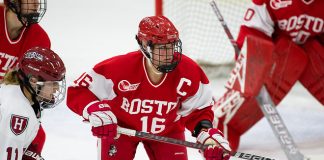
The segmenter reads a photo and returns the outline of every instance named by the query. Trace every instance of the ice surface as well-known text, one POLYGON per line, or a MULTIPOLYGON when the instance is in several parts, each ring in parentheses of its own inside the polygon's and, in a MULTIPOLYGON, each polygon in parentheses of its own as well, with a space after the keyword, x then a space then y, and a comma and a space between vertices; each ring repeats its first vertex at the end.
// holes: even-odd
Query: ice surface
MULTIPOLYGON (((138 48, 135 38, 139 21, 146 16, 154 15, 154 0, 125 0, 121 1, 109 0, 48 0, 48 12, 40 23, 48 33, 52 41, 52 49, 58 53, 64 60, 67 68, 67 81, 70 82, 83 72, 87 70, 100 61, 115 55, 129 52, 138 48)), ((44 147, 43 155, 46 160, 91 160, 96 159, 96 138, 91 135, 90 126, 83 123, 80 117, 68 110, 64 102, 61 105, 53 109, 45 111, 42 124, 47 134, 47 140, 44 147)), ((313 98, 308 93, 299 83, 293 89, 288 97, 280 104, 279 111, 288 128, 302 152, 313 157, 322 155, 319 159, 323 159, 324 149, 324 108, 313 98)), ((265 119, 263 119, 250 130, 242 137, 241 145, 239 150, 242 152, 252 153, 284 160, 285 156, 265 119)), ((224 79, 211 80, 214 92, 217 97, 221 96, 224 91, 224 79)), ((135 160, 144 160, 148 159, 142 146, 139 146, 135 160)), ((189 149, 188 153, 191 160, 202 159, 197 150, 189 149)), ((188 140, 195 141, 187 131, 188 140)))

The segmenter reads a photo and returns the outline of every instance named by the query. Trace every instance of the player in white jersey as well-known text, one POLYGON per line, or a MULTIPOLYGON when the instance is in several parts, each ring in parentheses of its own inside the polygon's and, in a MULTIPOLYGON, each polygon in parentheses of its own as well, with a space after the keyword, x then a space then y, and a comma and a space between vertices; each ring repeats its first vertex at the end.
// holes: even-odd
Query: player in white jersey
POLYGON ((21 160, 24 153, 35 159, 41 159, 40 155, 25 151, 35 137, 39 128, 40 123, 38 119, 41 117, 41 109, 52 108, 62 101, 65 95, 65 67, 63 62, 58 55, 49 49, 34 47, 27 51, 19 60, 18 67, 10 71, 5 74, 3 83, 0 88, 0 160, 21 160))
POLYGON ((180 40, 178 31, 168 18, 161 16, 153 16, 142 19, 139 25, 139 30, 136 38, 141 50, 139 50, 105 60, 98 64, 88 72, 84 73, 75 81, 75 85, 68 88, 67 100, 67 104, 70 109, 81 116, 92 125, 92 131, 94 135, 105 140, 100 143, 102 147, 100 151, 101 160, 130 160, 134 158, 137 146, 140 142, 143 143, 145 149, 150 159, 155 160, 187 160, 187 152, 185 147, 121 135, 116 141, 115 139, 117 132, 117 125, 123 127, 168 137, 185 140, 184 130, 186 128, 191 131, 198 142, 210 146, 203 153, 205 160, 228 160, 230 148, 227 141, 222 137, 222 133, 212 126, 212 121, 214 117, 212 109, 213 101, 212 92, 209 86, 209 82, 206 76, 198 65, 188 57, 182 54, 182 44, 180 40), (107 149, 111 149, 110 155, 107 149))

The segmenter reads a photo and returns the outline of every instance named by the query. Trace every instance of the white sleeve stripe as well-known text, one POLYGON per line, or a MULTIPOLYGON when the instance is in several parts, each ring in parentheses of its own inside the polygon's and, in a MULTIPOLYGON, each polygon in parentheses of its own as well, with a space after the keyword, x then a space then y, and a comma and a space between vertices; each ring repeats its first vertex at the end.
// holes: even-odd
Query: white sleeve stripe
POLYGON ((212 97, 212 92, 209 84, 206 84, 200 83, 199 88, 196 93, 196 94, 191 97, 189 97, 186 101, 182 102, 182 108, 176 113, 179 115, 183 116, 183 117, 188 115, 197 109, 202 109, 212 105, 213 101, 212 97))
POLYGON ((110 79, 106 79, 103 75, 99 74, 92 70, 88 73, 93 79, 89 87, 89 90, 96 95, 99 100, 111 100, 116 97, 116 95, 113 89, 114 85, 113 81, 110 79))
POLYGON ((244 21, 243 24, 248 27, 254 28, 264 33, 269 36, 271 36, 274 31, 274 23, 266 7, 266 4, 262 4, 264 5, 254 5, 251 7, 255 12, 251 20, 247 21, 244 21))

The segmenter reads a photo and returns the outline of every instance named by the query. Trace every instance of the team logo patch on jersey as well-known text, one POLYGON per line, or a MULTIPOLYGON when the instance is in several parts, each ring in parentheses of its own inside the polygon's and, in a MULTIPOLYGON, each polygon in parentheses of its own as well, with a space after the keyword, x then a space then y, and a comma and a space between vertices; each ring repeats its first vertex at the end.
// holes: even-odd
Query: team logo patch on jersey
POLYGON ((23 133, 27 127, 28 123, 28 117, 25 117, 17 115, 12 114, 11 116, 10 125, 11 130, 15 135, 19 135, 23 133))
POLYGON ((123 92, 129 91, 133 91, 137 89, 140 83, 132 84, 126 80, 121 80, 118 84, 118 89, 123 92))
POLYGON ((271 0, 270 3, 271 8, 275 9, 276 10, 281 8, 285 8, 292 4, 292 0, 271 0))

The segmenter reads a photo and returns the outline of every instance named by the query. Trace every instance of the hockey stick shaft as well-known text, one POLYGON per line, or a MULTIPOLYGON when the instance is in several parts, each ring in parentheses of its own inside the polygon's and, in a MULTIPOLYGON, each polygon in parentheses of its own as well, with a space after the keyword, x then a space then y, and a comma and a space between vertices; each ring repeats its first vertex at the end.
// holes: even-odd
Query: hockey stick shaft
POLYGON ((257 100, 259 104, 262 111, 270 125, 275 135, 289 160, 305 160, 307 159, 298 149, 291 135, 283 121, 277 110, 274 106, 275 106, 267 90, 266 90, 265 86, 262 86, 261 90, 258 96, 257 95, 257 100))
MULTIPOLYGON (((200 144, 178 139, 166 137, 148 133, 146 132, 138 131, 121 127, 118 127, 118 133, 120 134, 147 139, 170 144, 183 146, 191 148, 205 150, 207 147, 207 145, 200 144)), ((256 155, 246 153, 238 152, 231 152, 231 156, 238 158, 249 160, 259 159, 262 160, 275 160, 273 159, 264 157, 256 155)))
POLYGON ((211 7, 212 5, 213 10, 221 24, 227 36, 231 43, 234 48, 236 56, 238 56, 240 54, 240 50, 230 31, 227 24, 224 19, 220 11, 217 6, 216 2, 214 0, 210 2, 211 7))
MULTIPOLYGON (((257 97, 257 100, 260 107, 262 111, 270 125, 272 129, 280 144, 289 160, 302 160, 306 159, 303 154, 299 151, 294 142, 292 137, 287 128, 283 122, 281 117, 276 109, 274 104, 268 92, 265 87, 264 85, 257 97)), ((211 0, 210 4, 213 10, 221 24, 228 38, 231 42, 237 56, 239 55, 240 51, 240 50, 229 29, 221 13, 216 4, 215 0, 211 0)))

